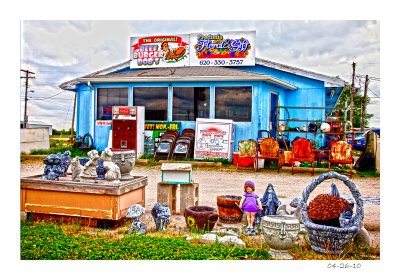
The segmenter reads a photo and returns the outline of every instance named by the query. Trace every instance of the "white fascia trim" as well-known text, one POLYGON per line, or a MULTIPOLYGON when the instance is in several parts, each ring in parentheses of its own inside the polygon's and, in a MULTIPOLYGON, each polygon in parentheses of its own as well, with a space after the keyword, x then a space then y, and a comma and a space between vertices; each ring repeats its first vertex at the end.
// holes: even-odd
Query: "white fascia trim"
POLYGON ((226 77, 204 76, 199 77, 150 77, 146 78, 140 77, 141 78, 133 77, 125 77, 107 78, 103 78, 99 77, 99 78, 94 77, 90 78, 77 78, 78 82, 84 82, 82 83, 93 82, 103 83, 108 82, 168 82, 179 81, 179 82, 183 81, 187 82, 192 81, 267 81, 281 86, 289 89, 294 90, 298 88, 291 84, 286 82, 269 76, 263 77, 226 77))

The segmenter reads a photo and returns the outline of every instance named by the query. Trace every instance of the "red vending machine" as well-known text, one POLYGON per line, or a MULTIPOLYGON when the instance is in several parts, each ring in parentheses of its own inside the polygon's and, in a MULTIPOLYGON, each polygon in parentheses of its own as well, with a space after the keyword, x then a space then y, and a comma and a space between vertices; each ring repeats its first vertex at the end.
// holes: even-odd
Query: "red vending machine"
POLYGON ((125 149, 130 150, 135 150, 138 159, 143 154, 144 150, 144 126, 145 106, 113 106, 112 115, 112 149, 117 150, 125 149))

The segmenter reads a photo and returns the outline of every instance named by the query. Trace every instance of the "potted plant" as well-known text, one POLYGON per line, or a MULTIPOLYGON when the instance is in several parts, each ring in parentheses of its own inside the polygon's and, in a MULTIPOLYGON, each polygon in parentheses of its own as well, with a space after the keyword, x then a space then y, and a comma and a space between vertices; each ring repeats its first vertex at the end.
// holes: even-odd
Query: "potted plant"
POLYGON ((339 218, 340 214, 345 211, 348 205, 348 201, 338 196, 330 194, 320 194, 315 197, 309 204, 307 207, 308 216, 314 223, 324 225, 332 226, 336 227, 340 227, 339 218))

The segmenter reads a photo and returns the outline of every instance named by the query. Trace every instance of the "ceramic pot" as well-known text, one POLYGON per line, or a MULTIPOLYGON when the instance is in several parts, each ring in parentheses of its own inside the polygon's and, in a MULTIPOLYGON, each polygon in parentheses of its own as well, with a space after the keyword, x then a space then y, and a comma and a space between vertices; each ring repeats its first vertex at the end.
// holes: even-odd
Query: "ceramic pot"
POLYGON ((121 181, 124 181, 133 179, 133 177, 130 173, 133 169, 135 164, 136 158, 136 154, 135 150, 124 150, 112 149, 113 154, 111 158, 112 162, 113 162, 120 168, 121 176, 121 181))
POLYGON ((212 207, 208 206, 193 206, 189 207, 186 207, 184 211, 184 215, 187 227, 190 229, 197 229, 201 231, 211 231, 214 227, 214 226, 218 219, 218 213, 216 209, 212 207))
POLYGON ((224 195, 220 196, 217 196, 217 202, 219 218, 220 222, 229 224, 240 223, 242 220, 243 213, 239 206, 238 206, 242 197, 241 196, 229 195, 224 195))
POLYGON ((273 258, 280 259, 293 259, 293 257, 288 253, 288 249, 292 247, 297 238, 298 233, 300 229, 300 224, 297 218, 292 216, 269 215, 271 216, 264 216, 262 219, 262 229, 264 238, 270 248, 269 253, 273 258))

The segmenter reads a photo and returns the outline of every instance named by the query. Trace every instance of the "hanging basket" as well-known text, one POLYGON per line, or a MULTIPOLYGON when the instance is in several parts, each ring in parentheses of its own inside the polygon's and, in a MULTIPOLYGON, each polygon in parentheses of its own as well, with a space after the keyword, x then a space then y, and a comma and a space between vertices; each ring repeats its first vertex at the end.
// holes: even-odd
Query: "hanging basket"
POLYGON ((312 249, 317 252, 321 253, 338 254, 342 253, 344 248, 354 237, 360 231, 360 224, 364 217, 363 204, 360 193, 355 184, 347 176, 339 174, 335 172, 322 173, 319 177, 312 180, 312 181, 304 190, 302 196, 301 205, 303 222, 309 237, 312 249), (327 179, 337 179, 342 181, 350 190, 356 202, 356 213, 344 227, 338 227, 316 224, 308 217, 307 208, 307 201, 311 192, 322 182, 327 179))

